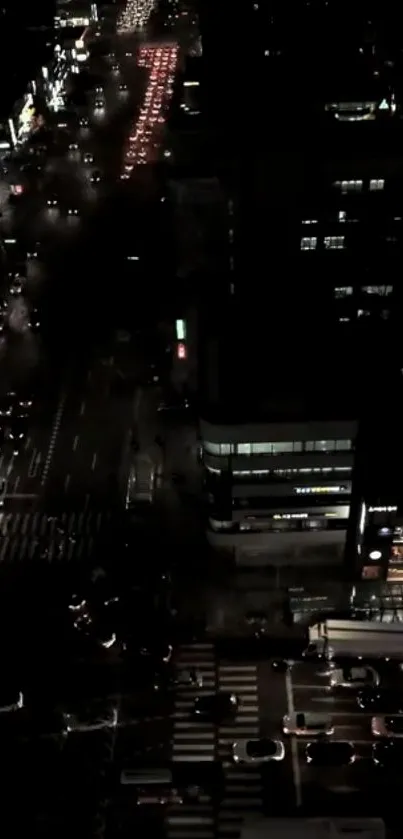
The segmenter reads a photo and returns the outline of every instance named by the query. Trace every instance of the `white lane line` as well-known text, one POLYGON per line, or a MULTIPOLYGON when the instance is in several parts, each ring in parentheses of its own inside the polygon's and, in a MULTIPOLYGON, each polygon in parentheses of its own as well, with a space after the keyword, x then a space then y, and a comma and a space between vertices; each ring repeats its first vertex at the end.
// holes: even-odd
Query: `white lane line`
POLYGON ((46 457, 41 479, 41 485, 44 486, 48 475, 55 448, 57 437, 59 432, 65 406, 66 399, 66 395, 64 392, 61 396, 56 412, 51 434, 48 451, 46 457))
POLYGON ((20 477, 18 474, 17 476, 14 483, 13 490, 14 495, 17 491, 20 481, 20 477))
POLYGON ((74 437, 73 446, 73 451, 76 451, 78 445, 79 439, 79 435, 77 435, 74 437))
MULTIPOLYGON (((293 772, 294 783, 296 796, 296 806, 301 808, 302 802, 301 775, 299 762, 297 741, 295 736, 291 736, 291 748, 293 772)), ((287 701, 288 713, 291 717, 295 712, 295 708, 294 704, 292 680, 290 671, 286 671, 285 680, 286 693, 287 701)))
POLYGON ((24 447, 25 451, 26 449, 27 451, 31 444, 31 438, 29 437, 27 437, 25 443, 24 447))
POLYGON ((81 405, 80 412, 81 417, 84 414, 85 410, 85 402, 83 401, 81 405))
POLYGON ((92 471, 94 471, 96 467, 97 459, 97 454, 95 453, 93 457, 91 467, 92 471))
POLYGON ((70 474, 66 474, 64 485, 65 491, 68 491, 69 484, 70 482, 70 474))

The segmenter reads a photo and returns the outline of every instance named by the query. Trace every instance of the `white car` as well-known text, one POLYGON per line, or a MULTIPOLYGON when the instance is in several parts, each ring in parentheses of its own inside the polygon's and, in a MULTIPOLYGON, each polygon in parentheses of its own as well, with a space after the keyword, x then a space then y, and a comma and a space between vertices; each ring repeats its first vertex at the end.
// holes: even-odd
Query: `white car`
POLYGON ((388 716, 378 716, 372 717, 371 724, 371 731, 373 735, 377 737, 396 738, 403 738, 403 716, 390 715, 388 716))
POLYGON ((234 743, 232 749, 234 763, 238 763, 258 765, 272 761, 282 761, 285 756, 285 748, 282 741, 264 738, 241 740, 234 743))
POLYGON ((379 673, 372 667, 366 665, 361 667, 352 667, 335 669, 330 676, 330 687, 356 688, 360 688, 368 686, 375 687, 379 686, 380 680, 379 673))
POLYGON ((283 717, 283 733, 288 735, 303 736, 310 736, 331 735, 334 731, 334 725, 331 716, 321 713, 298 711, 283 717))
POLYGON ((118 721, 118 712, 115 706, 107 709, 103 708, 98 711, 91 711, 73 714, 65 714, 64 717, 68 733, 77 732, 83 732, 96 731, 106 729, 116 728, 118 721))

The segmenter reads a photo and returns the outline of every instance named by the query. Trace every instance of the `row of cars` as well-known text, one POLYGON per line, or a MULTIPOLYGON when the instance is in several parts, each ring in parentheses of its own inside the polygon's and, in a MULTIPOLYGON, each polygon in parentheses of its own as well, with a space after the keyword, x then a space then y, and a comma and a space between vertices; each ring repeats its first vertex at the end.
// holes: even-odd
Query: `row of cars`
POLYGON ((17 457, 25 443, 29 425, 30 415, 33 405, 33 400, 32 395, 29 391, 19 393, 9 390, 6 394, 0 397, 0 440, 3 445, 8 442, 11 446, 13 455, 17 457))

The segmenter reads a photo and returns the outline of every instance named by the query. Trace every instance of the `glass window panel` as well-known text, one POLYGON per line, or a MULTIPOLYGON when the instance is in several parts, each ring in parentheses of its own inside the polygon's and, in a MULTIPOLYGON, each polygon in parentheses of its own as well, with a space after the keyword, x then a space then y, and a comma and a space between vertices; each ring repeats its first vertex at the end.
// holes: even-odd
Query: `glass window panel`
POLYGON ((233 448, 231 444, 220 444, 220 454, 228 456, 229 455, 232 453, 232 448, 233 448))
POLYGON ((270 454, 272 451, 272 444, 270 443, 253 443, 252 446, 252 453, 257 455, 262 454, 270 454))
POLYGON ((351 450, 352 446, 352 441, 348 439, 339 439, 341 440, 336 440, 336 450, 342 451, 346 451, 351 450))
POLYGON ((334 451, 335 447, 335 441, 333 440, 321 440, 319 441, 315 441, 315 451, 322 452, 327 452, 334 451))
POLYGON ((300 441, 294 441, 293 446, 294 453, 295 452, 301 452, 303 448, 303 443, 300 441))
POLYGON ((272 443, 272 450, 273 454, 288 453, 292 453, 293 451, 293 442, 274 442, 276 443, 272 443))
POLYGON ((220 453, 220 444, 205 441, 203 445, 206 452, 212 455, 219 455, 220 453))
POLYGON ((314 451, 315 449, 315 441, 306 441, 304 445, 305 447, 305 451, 314 451))
POLYGON ((240 455, 250 455, 252 452, 252 445, 249 443, 245 443, 241 444, 237 444, 237 454, 240 455))

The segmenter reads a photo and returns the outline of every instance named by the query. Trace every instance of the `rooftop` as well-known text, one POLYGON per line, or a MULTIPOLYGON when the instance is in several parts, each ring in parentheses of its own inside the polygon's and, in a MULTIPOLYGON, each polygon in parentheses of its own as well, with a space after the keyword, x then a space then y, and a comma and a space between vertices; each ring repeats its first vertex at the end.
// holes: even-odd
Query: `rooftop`
POLYGON ((268 276, 266 288, 261 285, 261 307, 255 297, 250 311, 247 300, 242 300, 238 312, 234 305, 231 314, 228 305, 221 313, 208 311, 201 327, 201 360, 200 379, 202 387, 203 418, 215 422, 243 423, 248 422, 287 422, 333 420, 354 420, 359 417, 365 404, 365 366, 354 346, 357 336, 350 341, 348 331, 340 332, 340 327, 322 320, 316 306, 307 306, 300 293, 290 288, 275 288, 270 286, 268 276))

